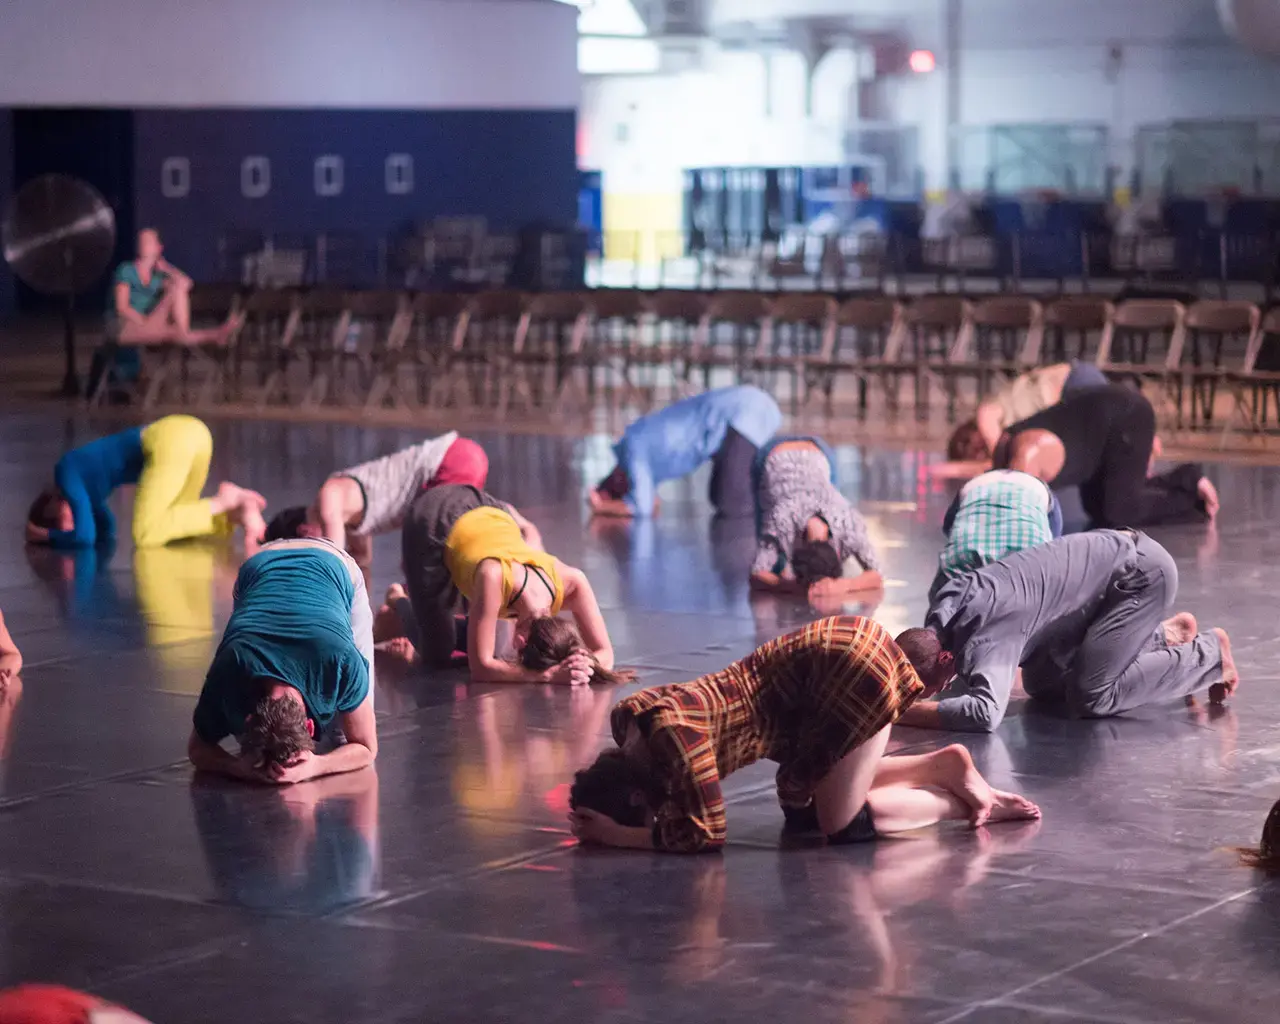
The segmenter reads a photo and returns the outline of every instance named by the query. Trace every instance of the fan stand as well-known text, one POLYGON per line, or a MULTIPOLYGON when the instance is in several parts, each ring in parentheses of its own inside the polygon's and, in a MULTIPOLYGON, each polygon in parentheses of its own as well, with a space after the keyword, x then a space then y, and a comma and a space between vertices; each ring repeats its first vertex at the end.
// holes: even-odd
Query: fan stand
MULTIPOLYGON (((59 397, 77 398, 81 395, 79 375, 77 371, 75 343, 76 339, 75 324, 76 296, 74 292, 67 292, 63 308, 64 326, 64 377, 59 397)), ((64 249, 64 260, 68 273, 67 280, 73 280, 74 256, 73 250, 69 246, 64 249)))
POLYGON ((76 364, 75 339, 75 316, 76 300, 74 294, 67 294, 63 308, 64 326, 64 350, 65 366, 63 382, 57 397, 78 398, 81 393, 81 386, 76 364))

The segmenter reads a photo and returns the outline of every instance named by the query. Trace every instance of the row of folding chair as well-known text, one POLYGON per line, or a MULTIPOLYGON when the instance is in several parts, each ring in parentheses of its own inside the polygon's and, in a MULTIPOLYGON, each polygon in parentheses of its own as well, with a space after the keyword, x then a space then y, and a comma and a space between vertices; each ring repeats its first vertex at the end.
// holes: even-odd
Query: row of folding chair
POLYGON ((1064 296, 1044 302, 1022 294, 969 298, 946 293, 907 300, 864 294, 841 301, 828 294, 609 290, 534 295, 502 290, 475 294, 321 289, 252 291, 202 286, 192 292, 193 321, 206 325, 238 313, 244 320, 225 345, 159 346, 144 349, 137 396, 145 406, 164 400, 200 404, 420 406, 547 409, 594 402, 601 387, 621 402, 653 402, 665 387, 672 397, 723 382, 754 381, 781 395, 784 380, 795 408, 820 398, 831 415, 843 379, 851 383, 856 412, 863 416, 878 397, 892 410, 900 409, 903 386, 913 387, 916 414, 927 417, 936 386, 954 415, 970 384, 974 399, 1005 378, 1042 364, 1074 359, 1095 362, 1109 373, 1152 385, 1169 418, 1202 426, 1212 422, 1218 389, 1229 388, 1238 414, 1253 428, 1266 424, 1272 394, 1280 398, 1280 365, 1271 366, 1267 340, 1280 333, 1280 316, 1244 302, 1139 299, 1114 303, 1095 295, 1064 296))

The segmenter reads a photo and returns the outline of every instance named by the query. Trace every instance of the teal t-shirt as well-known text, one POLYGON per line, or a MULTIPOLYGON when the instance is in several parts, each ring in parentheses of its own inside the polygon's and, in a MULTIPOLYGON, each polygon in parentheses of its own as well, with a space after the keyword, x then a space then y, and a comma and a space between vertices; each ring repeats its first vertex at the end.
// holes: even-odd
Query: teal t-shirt
POLYGON ((148 315, 156 308, 163 296, 167 275, 154 269, 149 283, 143 284, 135 263, 131 261, 121 264, 116 270, 113 277, 113 286, 108 297, 108 313, 116 313, 115 286, 123 283, 129 287, 129 307, 143 315, 148 315))
POLYGON ((240 734, 258 695, 257 679, 281 680, 299 691, 319 733, 339 714, 356 710, 369 693, 369 665, 356 647, 350 619, 355 589, 345 563, 336 554, 314 547, 266 549, 244 563, 238 575, 234 596, 234 610, 205 679, 193 720, 196 733, 208 743, 218 743, 226 736, 240 734))

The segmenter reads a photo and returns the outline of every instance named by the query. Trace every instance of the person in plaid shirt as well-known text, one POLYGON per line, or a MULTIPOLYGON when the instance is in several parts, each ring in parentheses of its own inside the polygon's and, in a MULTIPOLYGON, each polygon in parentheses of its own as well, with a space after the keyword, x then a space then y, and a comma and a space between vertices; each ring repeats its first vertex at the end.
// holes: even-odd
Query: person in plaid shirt
POLYGON ((1039 479, 1027 473, 1010 470, 992 470, 971 480, 957 494, 944 519, 943 530, 949 539, 939 558, 939 569, 929 593, 930 601, 948 580, 979 569, 1014 552, 1045 543, 1062 535, 1063 521, 1060 503, 1049 487, 1039 479))
POLYGON ((1039 818, 1039 808, 1022 797, 993 790, 978 773, 965 747, 954 746, 925 755, 884 758, 890 727, 917 697, 937 691, 933 681, 923 682, 912 666, 918 641, 935 642, 924 630, 908 630, 896 640, 876 621, 851 615, 823 619, 762 646, 742 661, 692 682, 649 688, 621 701, 612 711, 612 732, 619 749, 604 752, 591 767, 577 774, 570 795, 570 823, 579 841, 619 847, 691 853, 721 847, 726 839, 726 816, 721 781, 734 771, 764 758, 778 762, 777 792, 790 831, 822 831, 833 844, 865 841, 881 835, 921 828, 946 819, 968 819, 975 827, 995 821, 1039 818))

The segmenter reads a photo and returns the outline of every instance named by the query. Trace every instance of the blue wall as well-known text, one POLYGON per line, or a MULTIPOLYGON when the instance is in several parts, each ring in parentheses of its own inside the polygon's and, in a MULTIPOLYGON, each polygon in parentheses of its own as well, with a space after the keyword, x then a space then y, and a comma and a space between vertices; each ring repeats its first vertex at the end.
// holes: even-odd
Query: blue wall
POLYGON ((571 226, 577 216, 576 117, 574 111, 204 110, 147 109, 135 112, 136 224, 157 226, 165 237, 168 256, 199 279, 216 273, 218 237, 225 231, 309 236, 322 231, 356 233, 375 240, 436 216, 484 215, 495 230, 511 230, 534 222, 571 226), (270 161, 270 191, 258 199, 242 195, 242 161, 251 155, 270 161), (329 154, 343 161, 343 186, 340 196, 318 196, 315 184, 315 159, 329 154), (413 161, 413 189, 408 194, 388 194, 384 161, 391 154, 407 154, 413 161), (165 197, 161 187, 162 165, 175 156, 189 162, 189 192, 183 197, 165 197))

